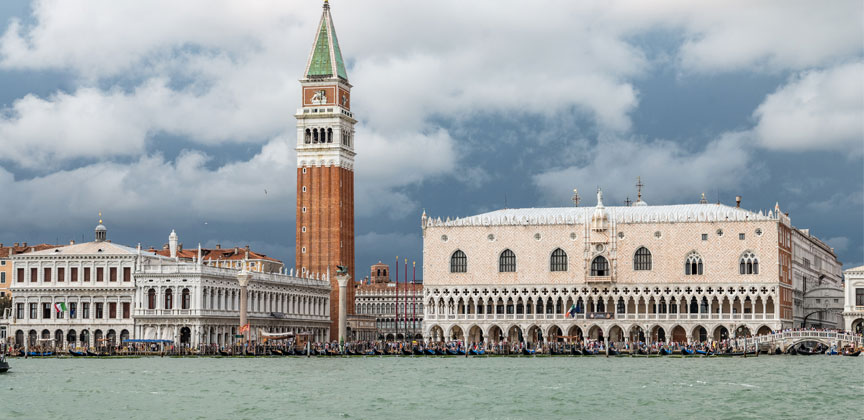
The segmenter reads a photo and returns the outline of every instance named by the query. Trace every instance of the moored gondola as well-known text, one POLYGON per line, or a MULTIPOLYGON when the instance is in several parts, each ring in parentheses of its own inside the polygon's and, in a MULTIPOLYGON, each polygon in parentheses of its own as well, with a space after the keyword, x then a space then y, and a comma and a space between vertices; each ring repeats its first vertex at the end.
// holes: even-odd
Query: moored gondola
POLYGON ((690 349, 685 348, 681 348, 681 354, 685 356, 693 355, 694 353, 694 351, 690 349))
POLYGON ((32 352, 28 352, 28 356, 33 357, 46 357, 51 356, 55 353, 49 351, 47 352, 40 352, 30 351, 32 352))
POLYGON ((419 347, 414 347, 412 351, 412 354, 418 356, 422 356, 425 354, 422 349, 418 348, 419 347))
POLYGON ((281 349, 272 349, 271 351, 273 355, 283 356, 285 355, 281 349))
POLYGON ((435 353, 437 353, 435 349, 428 348, 424 350, 427 355, 433 355, 431 356, 438 355, 435 353))
POLYGON ((523 348, 521 354, 527 356, 535 355, 536 351, 532 349, 523 348))
POLYGON ((663 356, 671 355, 671 351, 665 348, 661 348, 659 351, 659 353, 662 357, 663 356))
POLYGON ((610 356, 616 356, 620 354, 621 353, 617 350, 613 348, 608 348, 607 351, 607 355, 610 356))
POLYGON ((841 354, 844 356, 856 357, 860 355, 861 354, 861 350, 860 349, 858 350, 853 352, 845 351, 841 354))
POLYGON ((572 347, 570 353, 574 356, 581 356, 583 355, 583 351, 578 348, 574 347, 572 347))
POLYGON ((6 355, 4 354, 0 354, 0 373, 4 373, 8 371, 10 367, 6 359, 6 355))
POLYGON ((407 349, 405 349, 403 348, 401 352, 402 354, 403 355, 408 356, 412 355, 412 351, 407 349))
POLYGON ((471 349, 469 353, 473 356, 480 356, 485 354, 485 350, 479 349, 481 350, 475 350, 471 349))
POLYGON ((88 356, 85 354, 87 353, 70 350, 68 352, 71 356, 76 357, 84 357, 88 356))

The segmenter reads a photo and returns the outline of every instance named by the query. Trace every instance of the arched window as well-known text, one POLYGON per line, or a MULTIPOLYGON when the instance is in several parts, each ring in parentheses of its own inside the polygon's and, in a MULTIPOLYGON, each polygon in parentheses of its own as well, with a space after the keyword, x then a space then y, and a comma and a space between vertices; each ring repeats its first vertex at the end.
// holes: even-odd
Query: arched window
POLYGON ((377 273, 376 276, 381 276, 381 269, 377 269, 377 273))
POLYGON ((644 247, 637 248, 634 258, 634 270, 640 271, 645 270, 652 270, 652 254, 648 249, 644 247))
POLYGON ((172 289, 168 288, 170 289, 166 289, 165 293, 164 304, 164 309, 172 309, 173 307, 173 293, 172 289))
POLYGON ((384 269, 383 272, 383 276, 387 276, 387 269, 384 269))
POLYGON ((155 303, 156 295, 155 290, 152 288, 148 290, 148 309, 155 309, 155 303))
POLYGON ((559 248, 553 251, 550 261, 550 271, 556 272, 557 271, 567 271, 567 264, 568 266, 567 256, 566 252, 559 248))
POLYGON ((457 250, 451 255, 450 266, 450 273, 463 273, 467 272, 467 258, 465 253, 461 250, 457 250))
POLYGON ((307 128, 305 131, 304 142, 306 144, 310 144, 311 142, 312 133, 310 129, 307 128))
POLYGON ((514 253, 509 249, 505 249, 499 256, 499 272, 516 272, 516 257, 514 253))
POLYGON ((181 309, 190 309, 190 305, 191 299, 190 292, 188 288, 185 288, 182 290, 181 309))
POLYGON ((602 277, 609 276, 609 269, 608 262, 606 258, 602 256, 597 256, 592 260, 591 265, 591 276, 602 277))
POLYGON ((703 262, 701 256, 694 251, 689 254, 686 260, 685 265, 685 275, 703 275, 703 262))
POLYGON ((328 128, 327 131, 327 143, 332 143, 333 141, 333 133, 332 128, 328 128))
POLYGON ((758 260, 755 255, 751 251, 747 251, 740 257, 739 272, 741 274, 758 274, 758 260))

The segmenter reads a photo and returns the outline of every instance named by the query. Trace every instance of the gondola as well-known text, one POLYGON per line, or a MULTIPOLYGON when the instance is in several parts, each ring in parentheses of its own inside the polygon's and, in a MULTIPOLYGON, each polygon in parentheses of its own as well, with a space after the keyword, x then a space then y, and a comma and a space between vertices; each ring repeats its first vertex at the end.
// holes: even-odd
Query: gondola
POLYGON ((597 351, 593 349, 586 349, 582 350, 582 355, 587 356, 592 356, 597 354, 597 351))
POLYGON ((0 355, 0 373, 4 373, 8 371, 10 368, 5 355, 0 355))
POLYGON ((843 352, 842 355, 845 356, 856 357, 860 355, 861 351, 862 350, 858 350, 854 352, 843 352))
POLYGON ((469 353, 473 356, 478 356, 483 355, 485 354, 485 350, 475 350, 471 349, 469 353))
POLYGON ((536 351, 534 350, 530 350, 526 348, 523 348, 522 351, 522 355, 528 356, 533 355, 535 355, 536 351))
POLYGON ((30 351, 32 352, 28 352, 28 356, 33 357, 43 357, 52 356, 53 354, 53 352, 34 352, 30 351))
POLYGON ((686 348, 681 348, 681 354, 685 356, 693 355, 694 353, 694 351, 686 348))
POLYGON ((708 352, 704 350, 695 350, 695 353, 702 355, 708 355, 708 352))
POLYGON ((401 352, 402 354, 403 355, 408 356, 412 355, 412 351, 407 349, 405 349, 403 348, 401 352))
POLYGON ((88 356, 85 354, 87 353, 70 350, 68 352, 71 356, 76 357, 84 357, 88 356))
POLYGON ((804 355, 816 355, 821 353, 817 350, 815 351, 811 349, 805 347, 801 347, 797 349, 797 354, 804 355))
POLYGON ((829 355, 839 355, 839 354, 835 349, 831 349, 824 354, 829 355))
POLYGON ((425 354, 423 350, 417 347, 414 347, 412 353, 417 356, 422 356, 425 354))
POLYGON ((566 354, 552 348, 550 348, 550 355, 559 355, 566 354))
POLYGON ((387 354, 386 353, 384 350, 376 349, 375 352, 375 354, 379 356, 383 356, 387 354))
POLYGON ((572 348, 571 349, 571 355, 576 356, 582 356, 583 354, 582 350, 579 349, 575 347, 574 347, 572 348))
POLYGON ((276 355, 283 356, 285 355, 282 350, 278 349, 273 349, 271 350, 272 354, 276 355))
MULTIPOLYGON (((460 352, 456 350, 448 349, 446 351, 446 355, 456 356, 460 355, 460 352)), ((438 352, 440 353, 440 349, 438 352)), ((464 353, 463 354, 464 356, 464 353)))
POLYGON ((786 354, 793 355, 797 355, 798 353, 795 347, 790 347, 786 352, 786 354))
POLYGON ((607 355, 610 356, 616 356, 620 354, 621 353, 617 350, 613 348, 608 348, 607 351, 607 355))
POLYGON ((436 355, 436 350, 434 349, 427 348, 426 350, 425 348, 425 353, 428 355, 436 355))
MULTIPOLYGON (((220 350, 219 353, 222 356, 232 356, 232 353, 231 353, 227 351, 220 350)), ((88 355, 90 355, 90 352, 88 352, 88 355)))
POLYGON ((307 353, 307 349, 303 348, 305 349, 297 350, 296 349, 293 351, 293 355, 298 356, 306 356, 308 352, 307 353))
POLYGON ((639 355, 643 355, 647 356, 648 354, 648 353, 645 349, 640 347, 637 351, 638 356, 639 355))
POLYGON ((671 351, 665 348, 661 348, 659 351, 659 354, 662 356, 671 355, 671 351))

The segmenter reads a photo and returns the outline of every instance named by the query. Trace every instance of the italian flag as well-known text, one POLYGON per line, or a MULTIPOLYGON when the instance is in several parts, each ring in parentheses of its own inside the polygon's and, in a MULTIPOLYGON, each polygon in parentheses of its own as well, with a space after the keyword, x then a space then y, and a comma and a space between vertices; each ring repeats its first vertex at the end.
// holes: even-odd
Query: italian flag
POLYGON ((67 309, 66 304, 64 303, 55 303, 54 306, 55 310, 59 313, 61 312, 65 312, 67 309))

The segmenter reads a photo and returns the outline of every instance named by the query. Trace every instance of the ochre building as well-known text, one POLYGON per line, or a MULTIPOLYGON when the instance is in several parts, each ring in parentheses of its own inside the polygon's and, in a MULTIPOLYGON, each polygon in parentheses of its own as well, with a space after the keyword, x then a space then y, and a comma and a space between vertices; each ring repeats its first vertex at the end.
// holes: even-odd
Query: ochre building
POLYGON ((506 209, 454 220, 422 216, 424 267, 424 337, 431 340, 496 341, 500 340, 536 342, 576 337, 622 342, 635 340, 676 341, 705 340, 759 334, 793 326, 792 237, 791 219, 776 206, 767 213, 703 201, 697 204, 650 206, 640 199, 633 206, 605 207, 598 189, 596 207, 506 209))

